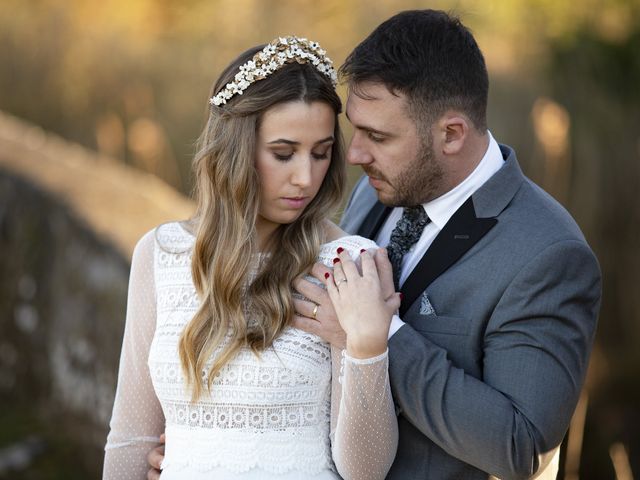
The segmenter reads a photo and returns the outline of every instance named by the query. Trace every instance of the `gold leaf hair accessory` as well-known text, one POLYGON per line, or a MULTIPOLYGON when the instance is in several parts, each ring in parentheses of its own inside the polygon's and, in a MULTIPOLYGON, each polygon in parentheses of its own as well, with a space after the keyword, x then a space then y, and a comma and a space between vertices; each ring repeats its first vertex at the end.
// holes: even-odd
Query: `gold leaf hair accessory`
POLYGON ((210 105, 220 106, 224 104, 236 94, 241 95, 251 84, 263 79, 276 71, 286 64, 296 62, 300 64, 310 63, 320 72, 330 79, 334 88, 337 84, 337 74, 333 66, 332 60, 326 55, 326 51, 316 42, 312 42, 307 39, 293 36, 277 38, 267 45, 250 60, 241 66, 233 81, 228 84, 209 100, 210 105))

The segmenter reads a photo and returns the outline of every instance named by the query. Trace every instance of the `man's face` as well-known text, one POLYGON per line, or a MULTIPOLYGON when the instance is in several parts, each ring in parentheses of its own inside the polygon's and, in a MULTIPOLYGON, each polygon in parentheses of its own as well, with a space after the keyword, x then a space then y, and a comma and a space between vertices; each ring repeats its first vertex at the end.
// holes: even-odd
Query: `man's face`
POLYGON ((406 96, 401 93, 392 93, 383 85, 379 83, 366 82, 358 85, 356 91, 351 90, 348 97, 346 108, 347 117, 354 126, 354 133, 347 152, 347 161, 353 165, 360 165, 369 177, 369 182, 376 191, 379 200, 384 204, 390 206, 411 206, 424 203, 440 195, 443 172, 443 168, 433 148, 433 137, 431 132, 418 132, 416 123, 410 116, 406 96))

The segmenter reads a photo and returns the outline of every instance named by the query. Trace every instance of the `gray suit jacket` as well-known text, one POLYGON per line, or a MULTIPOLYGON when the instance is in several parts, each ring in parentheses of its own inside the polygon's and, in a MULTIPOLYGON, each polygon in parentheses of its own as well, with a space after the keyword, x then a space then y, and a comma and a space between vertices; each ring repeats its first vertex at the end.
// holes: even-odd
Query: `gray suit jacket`
MULTIPOLYGON (((401 288, 404 296, 399 315, 406 323, 389 341, 391 387, 399 413, 400 436, 397 457, 387 478, 392 479, 464 480, 486 479, 490 473, 504 480, 526 478, 539 470, 538 456, 560 445, 576 405, 583 382, 594 335, 601 294, 601 281, 598 263, 574 220, 557 202, 522 174, 513 149, 500 145, 506 163, 451 218, 401 288)), ((375 236, 390 209, 379 203, 365 176, 356 186, 343 217, 342 229, 371 238, 375 236)))

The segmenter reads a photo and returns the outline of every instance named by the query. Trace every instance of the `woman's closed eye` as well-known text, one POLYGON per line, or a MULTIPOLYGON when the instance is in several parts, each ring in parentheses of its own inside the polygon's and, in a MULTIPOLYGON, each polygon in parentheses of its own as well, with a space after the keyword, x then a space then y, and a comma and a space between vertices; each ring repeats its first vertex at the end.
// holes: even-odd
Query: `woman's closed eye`
POLYGON ((293 156, 294 152, 292 151, 287 152, 273 151, 273 154, 276 159, 282 161, 286 161, 290 160, 293 156))
POLYGON ((321 151, 315 151, 317 152, 312 151, 312 156, 314 159, 321 160, 326 159, 329 157, 329 153, 331 149, 332 148, 327 148, 321 151))
MULTIPOLYGON (((280 161, 288 161, 293 157, 296 152, 294 151, 285 152, 277 151, 273 151, 273 154, 276 159, 280 161)), ((311 154, 312 157, 317 160, 323 160, 328 158, 331 148, 326 148, 321 151, 312 151, 311 154)))

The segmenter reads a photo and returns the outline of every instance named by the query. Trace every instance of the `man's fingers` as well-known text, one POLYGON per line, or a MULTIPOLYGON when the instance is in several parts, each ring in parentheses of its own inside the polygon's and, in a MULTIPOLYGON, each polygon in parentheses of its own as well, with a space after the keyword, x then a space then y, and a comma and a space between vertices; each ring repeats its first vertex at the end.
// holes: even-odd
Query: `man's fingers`
POLYGON ((370 276, 378 278, 379 274, 378 273, 376 264, 374 258, 366 251, 361 253, 360 257, 361 261, 362 269, 363 276, 370 276))
POLYGON ((315 320, 319 309, 315 309, 318 304, 305 300, 301 300, 294 298, 293 300, 294 306, 296 313, 301 315, 315 320), (316 314, 314 316, 314 308, 316 314))
POLYGON ((319 330, 320 325, 318 321, 299 315, 294 315, 292 321, 293 327, 304 331, 313 334, 317 335, 319 330))
POLYGON ((160 480, 160 468, 162 461, 164 457, 164 441, 165 439, 163 434, 160 439, 163 444, 151 450, 147 455, 147 460, 149 464, 152 468, 147 472, 147 480, 160 480))
POLYGON ((147 458, 149 464, 152 468, 148 470, 147 475, 147 480, 159 480, 161 472, 160 468, 164 455, 165 448, 164 446, 166 439, 165 433, 162 433, 159 439, 160 445, 152 450, 148 453, 147 458))
POLYGON ((147 480, 159 480, 160 478, 160 474, 161 472, 159 470, 151 469, 147 472, 147 480))
POLYGON ((380 280, 381 291, 383 298, 387 299, 395 293, 395 288, 393 280, 393 273, 392 266, 388 258, 387 249, 381 248, 375 252, 374 260, 380 280))
POLYGON ((147 455, 147 460, 150 466, 159 471, 160 469, 161 463, 164 457, 164 445, 159 445, 161 446, 156 447, 150 451, 147 455))
POLYGON ((401 294, 399 293, 394 293, 385 301, 388 307, 394 312, 395 312, 400 308, 401 302, 401 294))
MULTIPOLYGON (((303 278, 299 278, 293 281, 293 286, 295 290, 311 301, 317 304, 327 303, 328 298, 326 292, 322 287, 315 284, 303 278)), ((324 273, 322 277, 322 281, 324 284, 324 273)))

